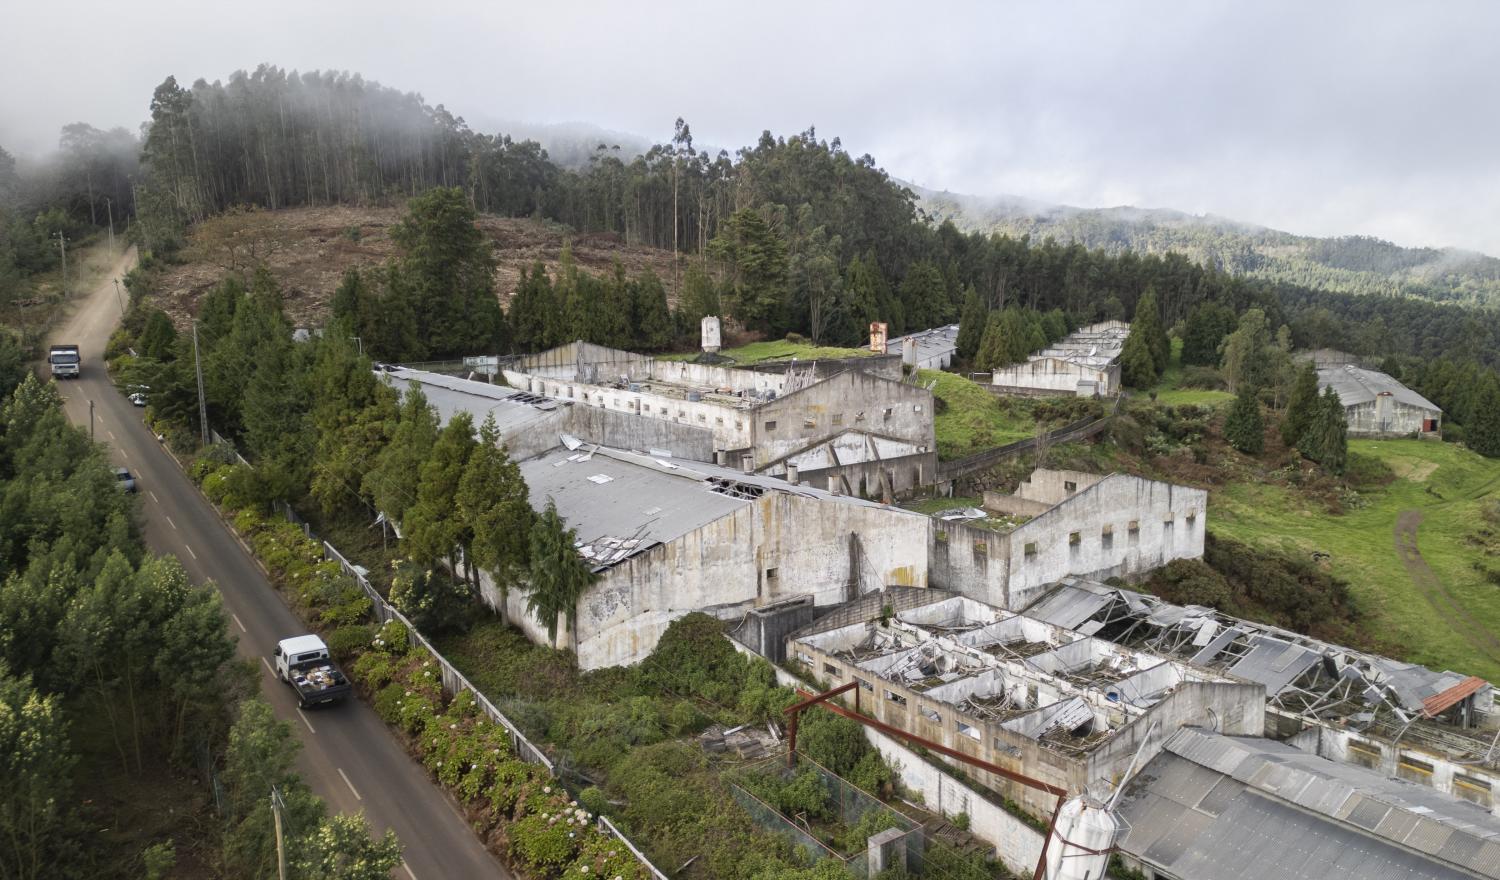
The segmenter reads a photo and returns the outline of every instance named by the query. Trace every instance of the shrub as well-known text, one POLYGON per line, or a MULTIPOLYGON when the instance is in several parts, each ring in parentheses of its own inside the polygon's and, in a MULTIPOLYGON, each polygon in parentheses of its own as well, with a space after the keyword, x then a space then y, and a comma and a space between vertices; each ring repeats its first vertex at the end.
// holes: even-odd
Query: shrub
POLYGON ((327 634, 325 641, 334 657, 341 662, 347 662, 369 649, 374 635, 374 626, 367 624, 340 626, 327 634))
POLYGON ((374 709, 383 720, 390 724, 395 724, 399 722, 400 718, 401 705, 404 701, 405 685, 401 683, 390 683, 380 688, 374 699, 374 709))
POLYGON ((374 643, 377 648, 386 653, 396 655, 405 655, 409 649, 409 638, 407 628, 398 620, 390 620, 381 626, 375 637, 374 643))
MULTIPOLYGON (((338 603, 327 608, 320 614, 320 620, 323 625, 343 628, 352 627, 369 618, 373 606, 372 601, 356 588, 340 592, 338 603)), ((369 637, 364 640, 366 646, 373 637, 373 626, 367 628, 369 637)))
POLYGON ((405 615, 424 634, 432 635, 465 628, 471 619, 470 613, 474 598, 469 586, 442 573, 425 567, 411 560, 404 560, 397 563, 389 596, 391 604, 405 615))

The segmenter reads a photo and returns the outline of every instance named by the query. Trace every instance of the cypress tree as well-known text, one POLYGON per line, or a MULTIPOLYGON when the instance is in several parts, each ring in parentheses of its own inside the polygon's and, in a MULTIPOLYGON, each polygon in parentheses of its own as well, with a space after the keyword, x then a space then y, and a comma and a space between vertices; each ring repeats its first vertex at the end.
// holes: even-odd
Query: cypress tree
POLYGON ((1131 330, 1132 335, 1139 333, 1148 345, 1151 353, 1156 376, 1160 376, 1168 365, 1171 351, 1170 341, 1162 324, 1157 295, 1153 287, 1148 287, 1137 303, 1131 330))
POLYGON ((1347 461, 1347 423, 1343 405, 1335 391, 1331 387, 1326 389, 1319 399, 1308 429, 1298 447, 1304 456, 1316 462, 1331 474, 1343 474, 1347 461))
POLYGON ((573 629, 577 601, 596 579, 575 548, 576 532, 568 528, 556 508, 555 502, 550 497, 543 513, 534 519, 529 532, 529 575, 527 587, 527 609, 547 626, 549 641, 555 641, 560 615, 567 614, 568 629, 573 629))
POLYGON ((959 333, 956 341, 958 357, 964 361, 973 361, 978 354, 983 338, 988 318, 988 310, 975 288, 971 284, 966 294, 961 316, 959 333))
POLYGON ((1149 388, 1155 384, 1158 376, 1150 345, 1145 336, 1133 327, 1124 345, 1120 359, 1123 383, 1128 386, 1140 390, 1149 388))
POLYGON ((1224 430, 1226 439, 1233 448, 1247 455, 1257 455, 1262 451, 1264 443, 1264 424, 1258 401, 1251 387, 1243 386, 1230 410, 1226 419, 1224 430))
POLYGON ((1285 444, 1289 447, 1295 446, 1302 436, 1306 433, 1319 404, 1318 380, 1315 366, 1310 360, 1298 371, 1288 400, 1288 404, 1281 425, 1281 435, 1285 444))

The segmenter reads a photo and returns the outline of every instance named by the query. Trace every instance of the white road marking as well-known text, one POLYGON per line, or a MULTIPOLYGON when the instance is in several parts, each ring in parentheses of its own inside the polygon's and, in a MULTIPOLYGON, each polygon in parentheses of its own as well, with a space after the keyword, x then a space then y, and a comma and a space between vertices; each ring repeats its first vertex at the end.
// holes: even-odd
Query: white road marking
POLYGON ((121 447, 120 451, 123 457, 129 458, 128 451, 121 447))
POLYGON ((275 677, 275 672, 273 668, 269 662, 265 657, 261 657, 262 662, 265 666, 269 674, 275 677))
POLYGON ((311 733, 316 733, 315 729, 301 709, 297 708, 297 713, 311 733))
POLYGON ((106 432, 109 436, 112 441, 116 439, 112 432, 106 429, 106 432))
POLYGON ((148 494, 151 498, 153 502, 159 504, 159 501, 152 491, 148 489, 148 494))
POLYGON ((337 768, 339 773, 358 801, 363 799, 362 798, 357 791, 348 777, 342 769, 343 768, 337 768))
POLYGON ((242 622, 237 616, 237 615, 231 612, 231 616, 235 623, 238 625, 242 632, 247 632, 246 628, 242 622))
POLYGON ((407 875, 411 880, 417 880, 416 876, 404 860, 401 864, 401 866, 407 875))
POLYGON ((177 527, 175 523, 169 515, 165 517, 170 526, 176 531, 177 527))
POLYGON ((197 560, 196 554, 189 545, 184 544, 184 547, 187 551, 190 556, 195 560, 197 560))

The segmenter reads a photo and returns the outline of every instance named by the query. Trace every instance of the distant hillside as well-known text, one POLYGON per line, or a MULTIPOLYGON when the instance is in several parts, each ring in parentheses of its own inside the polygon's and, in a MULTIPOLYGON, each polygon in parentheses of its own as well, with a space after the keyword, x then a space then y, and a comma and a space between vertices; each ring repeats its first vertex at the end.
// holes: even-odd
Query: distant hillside
POLYGON ((651 141, 639 135, 606 129, 592 124, 579 122, 542 124, 505 120, 482 120, 477 124, 471 123, 471 127, 484 133, 509 135, 514 141, 533 140, 540 144, 554 163, 561 167, 574 170, 587 169, 590 160, 603 144, 607 153, 627 162, 650 149, 651 141))
POLYGON ((987 198, 912 188, 920 197, 919 206, 938 223, 950 219, 960 230, 1003 233, 1015 237, 1029 235, 1036 241, 1048 237, 1111 253, 1130 251, 1145 253, 1181 252, 1204 264, 1237 274, 1331 290, 1365 294, 1397 294, 1473 305, 1500 306, 1500 258, 1454 249, 1408 248, 1367 236, 1320 238, 1302 236, 1209 215, 1199 216, 1171 210, 1124 207, 1089 209, 1047 204, 1012 196, 987 198))

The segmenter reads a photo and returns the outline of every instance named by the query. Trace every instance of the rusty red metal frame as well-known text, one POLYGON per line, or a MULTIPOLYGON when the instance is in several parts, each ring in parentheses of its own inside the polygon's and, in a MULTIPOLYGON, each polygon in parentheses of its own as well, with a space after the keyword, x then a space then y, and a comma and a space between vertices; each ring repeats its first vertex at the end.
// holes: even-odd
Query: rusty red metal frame
POLYGON ((803 710, 819 704, 830 711, 893 737, 922 747, 1026 786, 1055 796, 1057 801, 1051 816, 1039 859, 1032 880, 1042 880, 1045 871, 1047 854, 1061 809, 1069 793, 1064 789, 961 752, 926 738, 859 713, 859 682, 852 682, 819 694, 811 694, 799 688, 795 692, 804 699, 784 710, 784 714, 788 715, 788 767, 795 766, 797 718, 803 710), (855 709, 851 710, 831 701, 831 698, 852 689, 855 693, 855 709))

